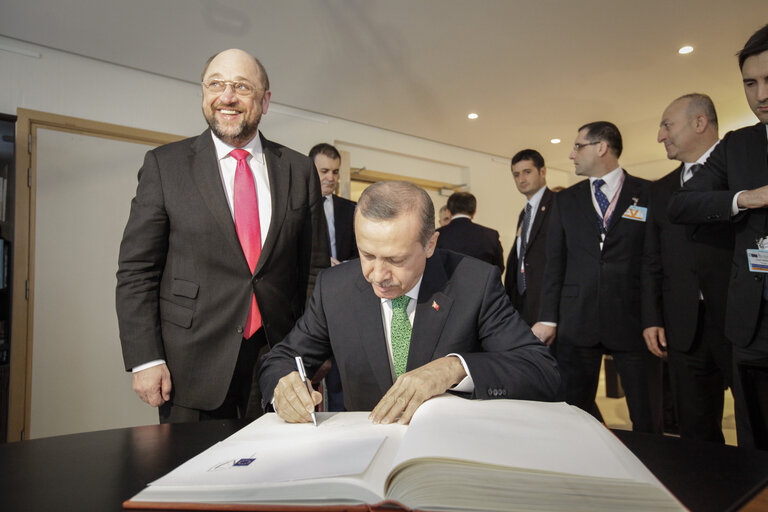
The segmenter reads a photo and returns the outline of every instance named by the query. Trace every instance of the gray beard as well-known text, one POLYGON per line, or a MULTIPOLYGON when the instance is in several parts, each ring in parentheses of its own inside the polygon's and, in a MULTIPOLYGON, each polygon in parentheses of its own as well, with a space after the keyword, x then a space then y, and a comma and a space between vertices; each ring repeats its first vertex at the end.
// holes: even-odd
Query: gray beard
POLYGON ((260 119, 259 117, 253 125, 249 125, 245 122, 241 124, 238 131, 234 135, 230 135, 223 133, 215 118, 207 120, 209 127, 214 135, 223 141, 235 147, 241 147, 253 139, 257 132, 260 119))

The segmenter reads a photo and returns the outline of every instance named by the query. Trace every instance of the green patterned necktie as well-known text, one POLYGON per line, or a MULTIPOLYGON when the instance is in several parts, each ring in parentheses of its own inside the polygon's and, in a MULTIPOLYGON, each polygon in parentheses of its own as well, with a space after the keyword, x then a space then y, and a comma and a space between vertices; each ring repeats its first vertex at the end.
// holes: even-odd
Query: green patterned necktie
POLYGON ((406 309, 410 300, 409 296, 401 296, 391 300, 393 311, 391 325, 391 340, 394 368, 396 377, 398 377, 406 371, 407 361, 411 335, 411 326, 406 309))

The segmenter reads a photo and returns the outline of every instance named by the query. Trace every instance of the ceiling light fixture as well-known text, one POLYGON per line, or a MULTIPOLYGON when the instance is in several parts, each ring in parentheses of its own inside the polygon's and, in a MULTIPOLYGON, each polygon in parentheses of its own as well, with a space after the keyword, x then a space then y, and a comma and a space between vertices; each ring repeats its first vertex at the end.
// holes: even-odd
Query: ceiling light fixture
POLYGON ((562 141, 558 138, 554 138, 549 141, 553 144, 558 144, 562 141))
POLYGON ((469 113, 467 117, 472 120, 476 119, 480 116, 476 113, 469 113))
POLYGON ((679 55, 680 54, 683 55, 692 53, 694 50, 695 49, 691 46, 687 45, 682 47, 678 50, 679 55))

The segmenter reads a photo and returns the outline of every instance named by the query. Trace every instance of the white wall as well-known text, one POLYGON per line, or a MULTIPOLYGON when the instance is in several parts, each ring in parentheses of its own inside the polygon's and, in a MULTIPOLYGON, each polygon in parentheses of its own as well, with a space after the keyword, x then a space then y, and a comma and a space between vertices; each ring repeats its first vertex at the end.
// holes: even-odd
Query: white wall
MULTIPOLYGON (((0 113, 15 114, 18 107, 187 136, 197 135, 206 127, 200 108, 200 86, 0 37, 0 113)), ((273 103, 261 125, 266 137, 306 153, 317 141, 337 142, 350 152, 353 166, 453 183, 464 183, 477 198, 479 205, 476 221, 500 231, 505 251, 512 247, 517 217, 524 204, 522 196, 515 189, 506 159, 304 111, 280 104, 280 90, 273 92, 273 103)), ((567 172, 561 172, 553 185, 566 184, 571 179, 567 172)), ((138 159, 135 164, 137 171, 141 163, 138 159)), ((103 285, 112 288, 112 281, 103 285)), ((116 270, 116 261, 110 263, 116 270)))

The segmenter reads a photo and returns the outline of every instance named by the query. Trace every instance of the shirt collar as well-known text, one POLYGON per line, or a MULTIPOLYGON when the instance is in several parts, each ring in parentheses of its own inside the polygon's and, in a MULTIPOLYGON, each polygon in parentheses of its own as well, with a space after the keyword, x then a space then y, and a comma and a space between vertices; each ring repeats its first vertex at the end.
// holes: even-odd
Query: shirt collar
POLYGON ((687 172, 693 165, 698 164, 704 164, 714 149, 720 141, 718 140, 703 154, 694 162, 683 162, 684 168, 684 172, 687 172))
MULTIPOLYGON (((423 272, 417 283, 412 289, 405 293, 412 301, 408 303, 415 302, 418 298, 418 296, 423 277, 423 272)), ((384 303, 392 300, 390 299, 380 298, 381 302, 384 303)))
MULTIPOLYGON (((263 150, 259 132, 258 129, 256 134, 246 145, 241 148, 249 152, 254 158, 258 157, 258 161, 263 161, 263 150)), ((224 142, 211 132, 211 135, 214 143, 217 159, 221 160, 228 156, 231 151, 236 148, 224 142)))
POLYGON ((543 196, 544 192, 547 187, 543 186, 531 197, 532 198, 526 202, 531 205, 531 210, 536 211, 541 200, 543 196))
POLYGON ((471 217, 469 215, 461 213, 458 213, 452 216, 452 220, 455 219, 460 218, 464 218, 471 219, 471 217))
POLYGON ((603 179, 610 190, 615 189, 618 185, 618 183, 623 172, 622 168, 620 166, 601 177, 590 177, 589 179, 591 188, 595 180, 599 179, 603 179))

